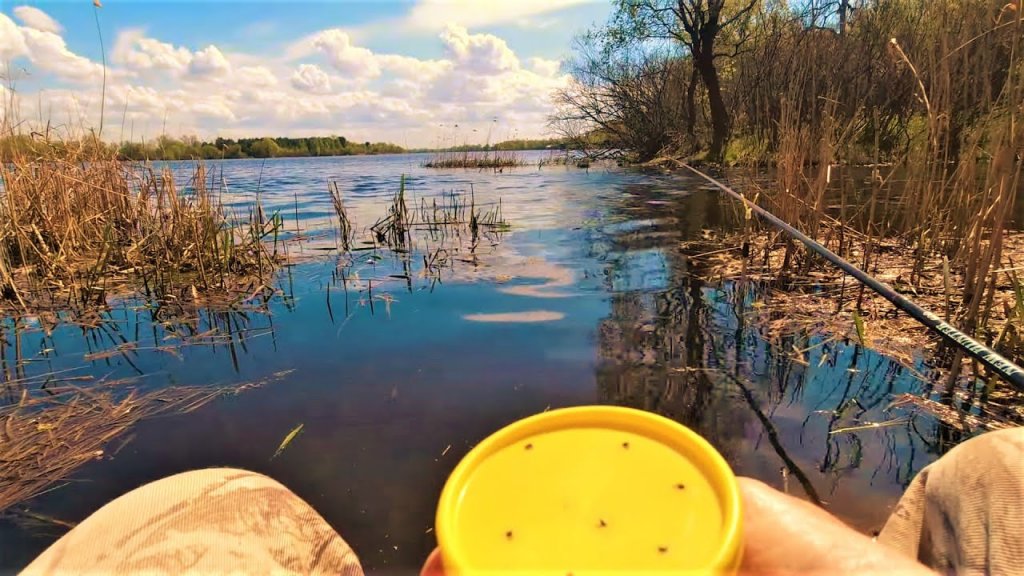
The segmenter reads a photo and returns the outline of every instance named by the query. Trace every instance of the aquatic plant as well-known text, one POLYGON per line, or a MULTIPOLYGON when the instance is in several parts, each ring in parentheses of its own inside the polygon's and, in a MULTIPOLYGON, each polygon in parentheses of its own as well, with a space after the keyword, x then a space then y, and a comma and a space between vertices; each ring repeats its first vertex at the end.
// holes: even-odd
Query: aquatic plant
POLYGON ((103 303, 108 294, 138 290, 153 298, 215 292, 250 291, 266 283, 280 258, 276 246, 283 221, 278 215, 267 215, 257 200, 247 215, 231 214, 221 202, 223 183, 201 163, 193 164, 186 186, 179 188, 172 170, 147 164, 122 162, 106 149, 80 141, 49 142, 43 137, 31 150, 17 150, 0 168, 0 301, 26 309, 46 303, 50 307, 103 303))
POLYGON ((472 169, 491 169, 497 171, 508 168, 526 165, 524 160, 514 151, 506 150, 487 150, 482 152, 476 151, 445 151, 436 153, 431 159, 422 165, 427 168, 453 169, 457 168, 472 169))

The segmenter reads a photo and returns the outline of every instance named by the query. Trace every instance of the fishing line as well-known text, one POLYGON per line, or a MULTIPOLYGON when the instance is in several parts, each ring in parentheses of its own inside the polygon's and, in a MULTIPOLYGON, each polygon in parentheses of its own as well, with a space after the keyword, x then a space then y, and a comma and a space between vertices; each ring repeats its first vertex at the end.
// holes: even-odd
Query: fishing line
POLYGON ((1024 371, 1020 367, 897 292, 890 287, 871 276, 790 225, 721 182, 688 164, 682 163, 683 166, 734 198, 760 217, 788 234, 816 253, 820 255, 849 275, 870 288, 929 329, 938 334, 948 342, 960 348, 1001 377, 1019 391, 1024 392, 1024 371))

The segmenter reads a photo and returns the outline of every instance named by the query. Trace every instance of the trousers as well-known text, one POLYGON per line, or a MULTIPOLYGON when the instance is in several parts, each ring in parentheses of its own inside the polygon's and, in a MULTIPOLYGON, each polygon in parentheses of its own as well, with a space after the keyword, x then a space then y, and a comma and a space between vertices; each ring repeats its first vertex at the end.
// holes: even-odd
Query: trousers
MULTIPOLYGON (((106 504, 43 552, 24 570, 23 575, 103 573, 108 574, 260 574, 281 573, 363 575, 356 553, 314 509, 283 485, 264 475, 237 469, 221 468, 186 472, 144 485, 106 504)), ((918 473, 900 500, 878 537, 879 545, 889 546, 940 572, 972 575, 1020 573, 1024 568, 1024 427, 988 433, 964 442, 918 473)))

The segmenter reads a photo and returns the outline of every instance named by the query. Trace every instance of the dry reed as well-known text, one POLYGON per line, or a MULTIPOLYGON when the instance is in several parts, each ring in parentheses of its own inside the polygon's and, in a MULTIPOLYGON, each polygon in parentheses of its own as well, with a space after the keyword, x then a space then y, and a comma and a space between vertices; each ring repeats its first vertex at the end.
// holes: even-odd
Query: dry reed
POLYGON ((88 388, 66 385, 46 395, 30 396, 27 389, 23 389, 20 401, 0 408, 0 507, 0 512, 36 496, 69 479, 73 472, 88 462, 110 456, 108 446, 142 420, 161 415, 189 413, 217 398, 262 386, 285 377, 290 372, 280 372, 262 380, 225 387, 171 387, 145 392, 135 389, 133 381, 122 380, 99 383, 88 388))
POLYGON ((81 142, 50 143, 43 141, 28 149, 16 149, 0 166, 0 299, 26 309, 55 293, 66 296, 65 305, 103 303, 109 293, 138 290, 156 299, 189 291, 194 293, 220 291, 265 284, 279 258, 266 244, 276 242, 282 219, 266 215, 258 202, 245 217, 229 214, 221 204, 215 176, 201 164, 195 165, 187 185, 180 190, 170 169, 118 161, 113 154, 81 142))
POLYGON ((498 172, 502 169, 526 165, 524 161, 513 151, 489 150, 484 152, 468 151, 445 151, 436 153, 430 160, 422 165, 427 168, 452 169, 460 168, 467 169, 491 169, 498 172))

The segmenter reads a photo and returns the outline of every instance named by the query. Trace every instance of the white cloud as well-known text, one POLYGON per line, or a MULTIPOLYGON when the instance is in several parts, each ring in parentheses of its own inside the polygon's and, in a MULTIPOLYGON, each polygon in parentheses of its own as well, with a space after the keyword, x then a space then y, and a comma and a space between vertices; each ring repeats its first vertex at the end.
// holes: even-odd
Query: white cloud
POLYGON ((547 77, 555 77, 560 71, 561 61, 557 60, 535 57, 530 59, 529 60, 530 68, 539 75, 547 77))
POLYGON ((168 71, 182 73, 186 71, 192 59, 192 54, 187 48, 174 46, 168 43, 146 37, 144 31, 140 29, 127 29, 119 33, 111 54, 111 62, 134 72, 143 71, 168 71))
POLYGON ((81 82, 100 81, 103 75, 103 69, 101 65, 70 51, 62 37, 50 32, 45 32, 31 28, 22 27, 21 31, 27 50, 27 57, 36 68, 53 74, 60 79, 66 81, 81 82))
POLYGON ((31 6, 24 5, 13 8, 13 13, 25 26, 39 31, 60 34, 63 29, 59 23, 43 11, 31 6))
POLYGON ((221 120, 230 122, 237 119, 231 102, 221 98, 209 98, 189 103, 188 110, 193 113, 201 119, 221 120))
POLYGON ((230 64, 220 50, 215 45, 210 45, 205 48, 193 54, 190 65, 190 71, 196 75, 225 74, 230 72, 231 68, 230 64))
POLYGON ((7 60, 12 60, 17 57, 23 56, 27 53, 27 49, 22 32, 18 25, 3 13, 0 13, 0 59, 7 60))
POLYGON ((301 91, 316 94, 328 94, 332 90, 329 76, 318 66, 311 64, 301 64, 296 70, 291 77, 291 82, 292 86, 301 91))
POLYGON ((490 1, 472 0, 419 0, 404 20, 407 27, 434 30, 439 29, 451 23, 456 23, 469 28, 482 27, 505 23, 528 23, 530 17, 561 10, 593 0, 513 0, 490 1))
POLYGON ((33 25, 20 26, 5 15, 0 14, 0 58, 7 61, 25 57, 31 65, 30 73, 40 71, 49 73, 61 81, 78 82, 87 82, 100 79, 103 73, 102 66, 76 54, 69 50, 63 38, 55 32, 39 29, 50 27, 47 23, 54 24, 45 13, 33 8, 29 11, 21 10, 22 14, 19 18, 26 22, 25 14, 29 14, 27 18, 33 25))
POLYGON ((355 80, 368 79, 379 76, 381 71, 371 51, 365 48, 353 46, 349 34, 339 29, 330 29, 319 33, 314 39, 313 44, 320 52, 324 54, 332 66, 339 72, 355 80))
MULTIPOLYGON (((124 137, 150 138, 165 132, 175 135, 194 133, 205 138, 268 135, 325 135, 338 132, 354 140, 389 140, 409 146, 436 145, 438 123, 459 124, 466 137, 483 139, 496 125, 514 126, 522 137, 543 135, 552 92, 567 81, 555 59, 540 58, 521 59, 503 38, 450 24, 430 33, 441 57, 426 58, 372 51, 361 44, 351 30, 325 29, 303 40, 309 49, 297 60, 268 58, 258 53, 225 52, 220 46, 208 45, 198 50, 176 44, 137 28, 119 30, 109 57, 104 137, 117 138, 122 125, 124 137)), ((74 126, 73 118, 87 126, 98 125, 101 65, 71 51, 60 34, 20 25, 0 13, 0 56, 24 64, 46 89, 38 94, 20 94, 21 118, 50 118, 74 126)), ((499 7, 497 13, 523 15, 525 9, 499 7)))
POLYGON ((422 60, 406 56, 390 54, 383 54, 374 56, 380 68, 387 71, 396 77, 408 79, 415 79, 420 81, 431 80, 452 68, 453 64, 447 60, 422 60))
POLYGON ((448 25, 440 36, 451 59, 468 72, 478 74, 497 74, 519 68, 519 60, 504 40, 489 34, 470 34, 466 28, 456 25, 448 25))
POLYGON ((257 88, 264 88, 273 87, 278 84, 278 79, 271 70, 264 66, 242 66, 235 70, 234 77, 243 85, 251 86, 257 88))

